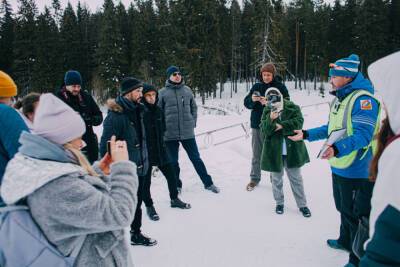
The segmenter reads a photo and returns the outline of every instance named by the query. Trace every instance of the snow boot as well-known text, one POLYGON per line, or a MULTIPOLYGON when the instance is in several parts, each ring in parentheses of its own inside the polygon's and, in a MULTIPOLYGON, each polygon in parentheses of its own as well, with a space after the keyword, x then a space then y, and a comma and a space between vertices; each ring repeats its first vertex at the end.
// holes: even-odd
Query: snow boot
POLYGON ((220 191, 220 189, 213 184, 209 186, 204 189, 209 190, 213 192, 214 193, 219 193, 220 191))
POLYGON ((146 207, 147 213, 150 219, 154 221, 158 221, 160 218, 155 209, 154 206, 148 206, 150 207, 146 207))
POLYGON ((299 209, 303 216, 307 218, 310 217, 311 217, 311 212, 308 207, 301 207, 303 208, 299 208, 299 209))
POLYGON ((191 205, 188 203, 186 203, 182 201, 178 198, 174 199, 172 199, 171 202, 171 206, 172 208, 189 209, 191 208, 191 205))
POLYGON ((246 185, 246 190, 249 191, 253 191, 258 184, 258 182, 256 182, 252 180, 252 182, 251 180, 247 186, 246 185))
POLYGON ((157 241, 154 239, 150 238, 146 236, 141 233, 132 233, 131 231, 131 245, 151 246, 153 246, 157 244, 157 241))
POLYGON ((332 248, 334 249, 338 249, 343 250, 349 252, 351 251, 344 246, 345 245, 340 244, 338 240, 334 239, 328 239, 327 241, 327 245, 332 248))
POLYGON ((276 205, 276 207, 275 212, 280 215, 284 213, 284 205, 276 205))

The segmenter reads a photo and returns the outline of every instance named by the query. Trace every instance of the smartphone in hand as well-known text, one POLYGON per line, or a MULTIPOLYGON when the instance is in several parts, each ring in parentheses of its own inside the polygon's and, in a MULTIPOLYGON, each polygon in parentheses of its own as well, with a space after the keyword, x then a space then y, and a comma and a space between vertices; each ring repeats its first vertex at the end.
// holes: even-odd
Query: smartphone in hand
POLYGON ((107 141, 107 152, 111 157, 111 141, 107 141))

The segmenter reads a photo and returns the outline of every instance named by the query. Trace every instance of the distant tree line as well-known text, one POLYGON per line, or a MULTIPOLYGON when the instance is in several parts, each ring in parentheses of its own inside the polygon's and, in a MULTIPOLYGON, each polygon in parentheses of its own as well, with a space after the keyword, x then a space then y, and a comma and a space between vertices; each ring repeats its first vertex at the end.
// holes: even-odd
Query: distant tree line
POLYGON ((217 97, 217 85, 223 90, 237 91, 237 83, 245 81, 249 87, 259 76, 259 68, 263 62, 272 61, 277 64, 280 75, 286 80, 296 80, 296 88, 304 88, 306 80, 323 81, 327 79, 328 63, 355 52, 361 57, 363 70, 372 62, 382 56, 400 49, 400 0, 355 0, 337 1, 329 6, 321 0, 295 0, 287 4, 280 0, 244 0, 241 8, 237 0, 135 0, 127 7, 120 2, 116 4, 113 0, 105 0, 101 9, 94 13, 81 3, 74 7, 69 3, 65 8, 60 5, 60 0, 55 0, 39 12, 34 0, 19 0, 18 10, 12 10, 9 0, 0 0, 0 68, 13 76, 23 94, 33 91, 41 92, 52 91, 62 84, 64 72, 73 69, 80 71, 83 77, 85 89, 90 90, 100 101, 116 94, 119 82, 124 76, 134 76, 161 87, 166 80, 165 69, 172 64, 180 66, 185 74, 186 81, 203 100, 210 96, 217 97), (230 80, 229 87, 223 85, 230 80))

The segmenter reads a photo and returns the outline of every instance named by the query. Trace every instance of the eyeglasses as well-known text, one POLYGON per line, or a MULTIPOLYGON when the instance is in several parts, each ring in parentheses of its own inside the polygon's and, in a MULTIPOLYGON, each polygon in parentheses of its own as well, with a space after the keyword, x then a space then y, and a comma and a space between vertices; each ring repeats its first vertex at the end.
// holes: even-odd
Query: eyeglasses
POLYGON ((174 75, 174 77, 179 75, 180 77, 181 75, 181 73, 180 72, 176 72, 172 74, 173 77, 174 75))

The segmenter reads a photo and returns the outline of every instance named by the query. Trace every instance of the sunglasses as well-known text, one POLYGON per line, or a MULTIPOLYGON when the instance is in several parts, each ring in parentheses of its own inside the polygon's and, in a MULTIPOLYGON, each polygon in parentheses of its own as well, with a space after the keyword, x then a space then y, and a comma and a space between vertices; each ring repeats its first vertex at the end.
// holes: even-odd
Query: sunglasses
POLYGON ((181 73, 180 72, 176 72, 172 74, 173 77, 174 75, 174 77, 179 75, 180 77, 181 75, 181 73))

